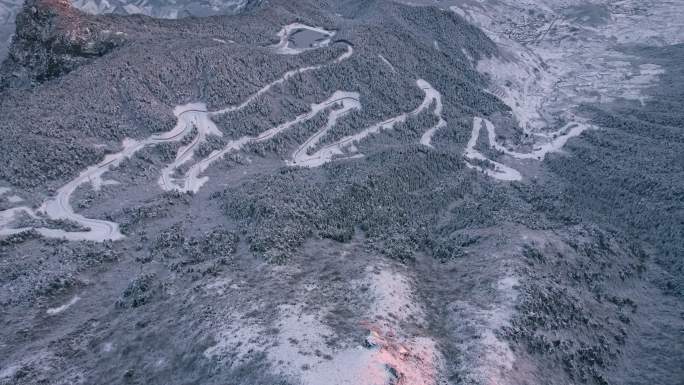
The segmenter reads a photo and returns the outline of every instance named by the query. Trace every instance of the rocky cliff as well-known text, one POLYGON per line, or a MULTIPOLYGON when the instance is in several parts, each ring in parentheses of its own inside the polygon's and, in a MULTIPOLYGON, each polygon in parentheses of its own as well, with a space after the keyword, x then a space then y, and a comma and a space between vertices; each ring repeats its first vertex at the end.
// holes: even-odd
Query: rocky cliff
POLYGON ((0 72, 0 87, 4 88, 13 85, 25 86, 38 82, 43 82, 58 77, 95 58, 104 55, 125 41, 124 36, 101 28, 94 19, 81 17, 81 12, 73 8, 68 0, 30 0, 25 3, 22 10, 17 16, 15 37, 11 45, 7 59, 3 62, 0 72))

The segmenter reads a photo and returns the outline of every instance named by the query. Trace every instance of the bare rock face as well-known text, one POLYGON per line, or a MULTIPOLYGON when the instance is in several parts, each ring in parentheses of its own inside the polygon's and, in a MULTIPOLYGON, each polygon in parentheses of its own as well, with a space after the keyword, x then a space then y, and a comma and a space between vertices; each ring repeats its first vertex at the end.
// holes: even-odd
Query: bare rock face
POLYGON ((104 55, 125 42, 122 35, 114 34, 99 27, 97 23, 85 17, 66 0, 32 0, 25 3, 16 20, 16 35, 11 45, 8 56, 0 70, 0 87, 29 85, 38 82, 43 82, 60 76, 93 59, 104 55))

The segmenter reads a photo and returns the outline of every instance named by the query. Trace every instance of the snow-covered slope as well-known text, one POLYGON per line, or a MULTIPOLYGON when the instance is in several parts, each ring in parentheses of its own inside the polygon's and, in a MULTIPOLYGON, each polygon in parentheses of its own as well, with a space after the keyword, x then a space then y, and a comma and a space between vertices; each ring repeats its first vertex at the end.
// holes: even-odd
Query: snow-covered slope
MULTIPOLYGON (((73 0, 73 6, 87 13, 96 14, 116 13, 121 14, 142 14, 159 18, 173 19, 190 16, 205 16, 236 13, 247 4, 249 0, 203 0, 199 1, 183 0, 178 1, 172 0, 73 0)), ((15 18, 23 3, 23 0, 0 0, 0 61, 4 60, 15 26, 15 18)))
POLYGON ((0 0, 0 61, 5 57, 9 43, 9 42, 14 31, 14 22, 16 15, 20 8, 23 1, 21 0, 0 0))
POLYGON ((247 0, 205 0, 197 1, 183 0, 179 1, 169 0, 139 0, 135 1, 117 0, 74 0, 73 3, 75 7, 85 12, 93 14, 118 13, 119 14, 142 14, 154 17, 172 19, 188 16, 204 16, 233 13, 239 10, 246 5, 247 0))
MULTIPOLYGON (((622 100, 633 101, 643 105, 649 98, 649 89, 657 83, 664 70, 657 64, 625 52, 625 47, 635 45, 660 46, 684 43, 684 1, 634 0, 615 1, 599 0, 512 0, 456 1, 439 1, 439 6, 452 11, 483 30, 498 46, 500 54, 477 62, 477 69, 490 79, 489 91, 510 107, 518 126, 511 132, 493 129, 492 134, 500 134, 505 141, 499 149, 520 150, 516 157, 505 151, 511 166, 516 163, 515 159, 544 159, 534 155, 539 148, 554 147, 551 143, 562 137, 565 144, 568 135, 576 136, 593 126, 587 124, 588 118, 578 111, 579 106, 586 104, 604 104, 622 100), (572 132, 571 127, 583 127, 572 132)), ((493 172, 492 177, 510 180, 511 174, 493 172)), ((436 4, 432 1, 421 0, 407 3, 436 4)), ((479 135, 479 127, 473 130, 473 140, 479 135)), ((515 165, 523 170, 525 165, 515 165)), ((516 174, 516 180, 522 177, 516 174)))

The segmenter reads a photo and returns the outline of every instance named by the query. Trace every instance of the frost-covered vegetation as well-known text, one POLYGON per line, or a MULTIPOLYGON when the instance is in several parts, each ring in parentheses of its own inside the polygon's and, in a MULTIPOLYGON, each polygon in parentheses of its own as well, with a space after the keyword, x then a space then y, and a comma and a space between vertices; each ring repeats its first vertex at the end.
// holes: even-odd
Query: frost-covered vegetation
MULTIPOLYGON (((344 106, 335 102, 269 139, 248 143, 201 171, 210 180, 194 193, 164 192, 157 183, 161 170, 178 157, 178 151, 201 136, 197 126, 176 142, 147 146, 108 172, 102 189, 80 186, 70 202, 79 213, 119 224, 124 240, 98 243, 59 241, 28 231, 0 239, 0 318, 0 383, 298 384, 322 374, 354 373, 354 364, 397 350, 397 360, 386 359, 380 367, 389 380, 411 384, 410 363, 418 361, 434 384, 484 384, 504 377, 509 383, 598 384, 677 382, 683 374, 675 367, 681 352, 682 266, 682 112, 682 47, 629 48, 631 54, 646 56, 666 69, 662 83, 642 105, 623 100, 582 108, 601 129, 586 132, 561 152, 531 166, 522 182, 498 182, 466 166, 463 155, 475 115, 505 121, 511 111, 486 89, 488 81, 474 69, 477 60, 497 54, 496 44, 453 12, 381 1, 270 0, 237 16, 165 21, 135 16, 80 17, 94 31, 122 31, 122 40, 102 57, 88 55, 45 77, 39 65, 18 73, 6 70, 28 65, 17 57, 4 67, 5 90, 0 91, 0 186, 10 185, 32 205, 108 153, 117 152, 124 137, 141 139, 174 126, 173 106, 202 100, 211 112, 236 105, 289 71, 315 66, 284 80, 239 109, 211 117, 219 128, 194 149, 193 158, 174 170, 174 178, 240 137, 253 137, 300 116, 339 90, 359 94, 358 106, 337 121, 308 154, 370 126, 415 109, 426 99, 416 80, 423 79, 440 93, 446 125, 436 132, 431 147, 419 143, 422 135, 439 121, 435 102, 404 121, 353 144, 354 149, 316 167, 298 167, 290 161, 293 152, 327 124, 330 114, 344 106), (336 31, 330 46, 283 56, 272 48, 283 25, 298 22, 336 31)), ((74 222, 39 220, 25 216, 25 225, 76 229, 74 222)), ((491 160, 505 156, 480 142, 475 145, 491 160)), ((523 138, 515 129, 502 126, 507 138, 523 138)))

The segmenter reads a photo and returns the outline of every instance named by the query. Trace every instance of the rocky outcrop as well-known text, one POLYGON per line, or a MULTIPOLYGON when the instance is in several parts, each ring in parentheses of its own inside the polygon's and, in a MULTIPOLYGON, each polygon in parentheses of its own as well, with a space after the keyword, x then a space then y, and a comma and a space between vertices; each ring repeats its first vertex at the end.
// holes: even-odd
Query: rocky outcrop
POLYGON ((0 88, 11 86, 24 86, 46 81, 58 77, 71 71, 94 58, 102 56, 124 43, 123 35, 110 32, 99 27, 95 21, 72 7, 68 0, 29 0, 24 5, 16 20, 16 34, 12 42, 8 56, 0 69, 0 88))

